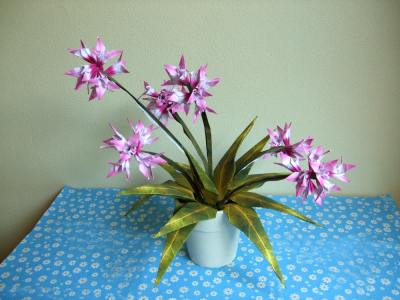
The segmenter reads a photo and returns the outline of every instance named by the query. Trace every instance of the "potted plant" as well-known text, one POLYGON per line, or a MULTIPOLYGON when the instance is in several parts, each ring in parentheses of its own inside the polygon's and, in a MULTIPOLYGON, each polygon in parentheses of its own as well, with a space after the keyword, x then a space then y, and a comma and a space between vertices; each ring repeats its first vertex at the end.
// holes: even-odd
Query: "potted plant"
POLYGON ((270 181, 288 180, 296 183, 296 195, 302 197, 303 202, 310 194, 319 206, 328 192, 340 190, 338 186, 330 181, 332 177, 348 183, 346 172, 355 166, 336 160, 324 162, 323 158, 326 153, 322 147, 313 147, 313 138, 305 138, 296 143, 290 141, 290 124, 272 129, 241 156, 237 155, 239 148, 254 125, 255 119, 243 130, 214 167, 212 136, 207 114, 215 111, 207 105, 206 99, 210 96, 209 89, 220 83, 218 78, 208 79, 206 74, 207 66, 203 65, 195 72, 187 70, 183 55, 178 66, 168 65, 164 66, 169 78, 163 82, 161 91, 157 91, 148 83, 144 82, 144 92, 138 98, 115 80, 114 75, 128 72, 120 50, 107 51, 100 37, 95 47, 89 50, 82 41, 80 48, 68 50, 72 54, 81 58, 87 63, 82 66, 69 70, 66 74, 77 78, 76 89, 87 85, 90 100, 102 100, 105 92, 120 89, 126 92, 154 124, 146 126, 140 120, 136 124, 129 122, 132 134, 126 139, 112 124, 113 136, 105 141, 103 147, 115 149, 119 155, 118 162, 112 162, 108 177, 124 172, 129 179, 130 173, 130 162, 135 159, 141 172, 148 180, 153 178, 152 168, 160 165, 172 178, 161 184, 149 184, 124 190, 121 195, 141 195, 128 212, 134 210, 154 195, 171 196, 175 202, 175 209, 171 217, 155 236, 167 236, 155 284, 159 283, 168 266, 186 241, 189 255, 194 262, 207 267, 219 267, 229 263, 235 258, 240 229, 257 247, 270 264, 280 281, 284 282, 282 274, 263 226, 254 208, 258 207, 276 210, 296 217, 302 220, 319 226, 319 224, 293 209, 263 195, 251 191, 270 181), (183 153, 186 159, 185 163, 176 162, 162 153, 155 153, 144 149, 144 146, 152 144, 157 140, 150 135, 156 128, 160 128, 166 135, 183 153), (194 106, 194 124, 201 117, 204 128, 206 150, 205 155, 197 140, 178 113, 188 114, 194 106), (278 164, 285 168, 287 172, 251 174, 251 169, 258 158, 271 159, 279 159, 278 164), (196 151, 197 159, 186 147, 168 128, 167 123, 171 120, 178 122, 196 151), (118 57, 117 61, 106 68, 105 64, 108 60, 118 57), (303 169, 302 164, 308 165, 303 169))

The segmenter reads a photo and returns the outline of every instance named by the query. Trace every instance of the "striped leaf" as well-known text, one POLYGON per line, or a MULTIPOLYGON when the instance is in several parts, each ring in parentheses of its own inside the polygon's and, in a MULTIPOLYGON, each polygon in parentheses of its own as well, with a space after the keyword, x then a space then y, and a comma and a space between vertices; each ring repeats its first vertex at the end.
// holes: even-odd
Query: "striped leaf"
POLYGON ((235 181, 231 182, 231 186, 233 186, 234 183, 237 182, 244 180, 249 174, 254 163, 252 163, 240 171, 235 175, 234 180, 235 181))
POLYGON ((194 197, 192 191, 180 185, 170 181, 163 184, 159 184, 145 185, 133 188, 128 189, 119 193, 122 195, 157 195, 166 196, 177 197, 185 199, 194 200, 194 197))
POLYGON ((292 215, 304 221, 314 224, 314 225, 322 227, 323 226, 316 222, 297 211, 287 206, 272 199, 255 193, 249 192, 241 192, 231 196, 230 199, 236 203, 242 206, 249 207, 259 207, 266 208, 278 211, 292 215))
POLYGON ((169 173, 172 178, 179 184, 191 190, 193 189, 193 188, 185 177, 182 173, 178 172, 175 168, 168 163, 165 163, 160 165, 165 171, 169 173))
POLYGON ((263 174, 256 174, 247 176, 245 179, 240 180, 233 183, 233 186, 230 187, 231 191, 231 195, 232 194, 238 191, 245 190, 249 190, 260 187, 261 186, 266 182, 283 180, 284 179, 290 175, 289 173, 265 173, 263 174))
POLYGON ((252 162, 257 158, 261 155, 260 154, 268 141, 270 137, 269 138, 269 135, 262 139, 255 145, 251 148, 236 161, 236 173, 240 172, 242 169, 247 167, 252 162))
POLYGON ((198 179, 201 183, 204 188, 211 192, 216 193, 218 192, 214 183, 207 174, 197 161, 189 154, 191 166, 192 166, 193 172, 198 179))
POLYGON ((235 226, 243 232, 253 242, 270 264, 282 284, 284 284, 284 280, 277 260, 273 253, 272 247, 262 224, 256 212, 252 208, 248 208, 235 204, 229 204, 224 207, 224 211, 227 215, 229 222, 235 226))
POLYGON ((154 237, 159 237, 161 236, 177 230, 181 228, 198 222, 204 220, 215 218, 217 210, 209 206, 194 202, 186 203, 182 208, 181 207, 160 230, 154 237))
POLYGON ((235 173, 235 157, 240 146, 244 139, 248 134, 254 125, 255 119, 252 120, 252 121, 237 138, 224 155, 219 162, 214 171, 215 183, 216 186, 220 195, 220 198, 223 199, 225 195, 227 188, 229 184, 233 178, 235 173))
POLYGON ((128 211, 125 215, 126 216, 133 212, 135 210, 146 202, 151 196, 152 195, 144 195, 146 196, 142 196, 136 201, 135 202, 128 211))
POLYGON ((155 285, 158 285, 171 262, 177 254, 189 236, 195 225, 195 223, 186 227, 184 227, 176 231, 172 232, 168 234, 166 240, 162 254, 155 283, 155 285))

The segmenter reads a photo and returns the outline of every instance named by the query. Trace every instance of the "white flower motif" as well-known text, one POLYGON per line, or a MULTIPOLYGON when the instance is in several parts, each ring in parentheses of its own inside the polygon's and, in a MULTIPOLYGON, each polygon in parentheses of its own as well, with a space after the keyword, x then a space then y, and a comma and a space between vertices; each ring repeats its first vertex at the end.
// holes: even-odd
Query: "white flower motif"
POLYGON ((204 281, 203 284, 204 287, 210 287, 210 285, 211 285, 209 281, 204 281))
POLYGON ((222 282, 221 278, 216 277, 216 278, 213 279, 213 282, 216 284, 220 284, 222 282))
POLYGON ((217 292, 215 291, 211 291, 210 294, 210 296, 214 297, 217 296, 217 292))
POLYGON ((234 294, 233 293, 233 290, 230 288, 225 288, 224 290, 224 294, 229 296, 230 295, 234 294))
POLYGON ((302 277, 298 275, 294 275, 293 278, 294 281, 298 282, 302 281, 302 277))

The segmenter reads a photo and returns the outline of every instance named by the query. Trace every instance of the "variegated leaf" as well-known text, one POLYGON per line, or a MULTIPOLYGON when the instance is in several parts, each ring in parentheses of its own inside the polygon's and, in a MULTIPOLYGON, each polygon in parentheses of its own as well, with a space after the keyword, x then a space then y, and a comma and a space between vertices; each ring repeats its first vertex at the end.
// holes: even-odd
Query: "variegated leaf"
POLYGON ((252 163, 240 171, 235 175, 234 179, 231 183, 230 188, 233 187, 235 182, 239 182, 245 179, 249 174, 254 163, 252 163))
POLYGON ((211 192, 216 193, 218 192, 214 183, 204 170, 196 160, 189 153, 190 160, 191 166, 192 164, 193 171, 204 188, 211 192))
POLYGON ((144 195, 146 196, 142 196, 137 200, 135 202, 128 211, 125 215, 126 216, 128 215, 142 205, 152 196, 150 195, 144 195))
POLYGON ((189 236, 195 225, 196 224, 194 224, 187 226, 175 231, 168 234, 166 240, 162 254, 155 283, 155 285, 158 285, 167 269, 171 262, 177 254, 189 236))
POLYGON ((249 207, 259 207, 271 209, 292 215, 302 220, 313 224, 317 226, 322 226, 318 223, 309 218, 297 211, 289 207, 270 198, 260 195, 256 193, 248 192, 241 192, 233 195, 229 198, 236 203, 242 206, 249 207))
POLYGON ((191 224, 194 224, 200 221, 215 218, 217 210, 209 206, 194 202, 191 202, 186 204, 178 210, 160 230, 154 237, 159 237, 187 226, 191 224))
POLYGON ((235 173, 237 174, 239 172, 244 168, 245 168, 259 156, 268 141, 270 137, 269 138, 269 135, 262 139, 255 145, 239 158, 236 162, 236 169, 235 173))
POLYGON ((168 163, 165 163, 160 165, 165 171, 169 173, 172 178, 179 184, 191 190, 193 189, 193 188, 185 177, 185 176, 180 173, 172 166, 168 163))
POLYGON ((284 279, 282 275, 281 271, 275 256, 273 253, 272 247, 262 224, 257 214, 254 210, 255 209, 243 207, 239 205, 231 203, 224 207, 224 211, 227 215, 229 222, 245 233, 248 238, 253 242, 270 264, 282 284, 284 284, 284 279))
POLYGON ((146 185, 128 189, 119 193, 122 195, 160 195, 165 196, 178 197, 191 200, 194 200, 194 197, 192 191, 180 185, 173 182, 168 182, 163 184, 158 184, 146 185))
POLYGON ((252 121, 237 138, 224 155, 219 162, 214 171, 215 184, 218 190, 221 199, 223 199, 225 195, 227 188, 229 184, 233 178, 235 173, 235 157, 238 150, 245 137, 246 137, 254 125, 255 119, 252 120, 252 121))
POLYGON ((263 173, 265 174, 260 174, 248 175, 246 178, 239 181, 235 182, 231 188, 231 194, 235 193, 234 192, 249 190, 262 186, 265 182, 282 180, 286 178, 291 174, 287 173, 263 173))

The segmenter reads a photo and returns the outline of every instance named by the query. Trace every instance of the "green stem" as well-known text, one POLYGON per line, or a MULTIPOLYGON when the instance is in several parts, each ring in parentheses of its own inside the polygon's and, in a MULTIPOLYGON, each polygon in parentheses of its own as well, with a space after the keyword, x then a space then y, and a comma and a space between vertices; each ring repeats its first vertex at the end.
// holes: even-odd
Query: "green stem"
POLYGON ((175 113, 174 112, 173 117, 182 127, 183 131, 185 134, 189 139, 193 145, 195 149, 198 154, 204 165, 204 168, 207 169, 207 160, 202 151, 197 141, 187 126, 183 120, 178 114, 179 113, 175 113))
POLYGON ((208 166, 207 170, 210 177, 211 178, 213 178, 213 167, 212 148, 212 138, 211 129, 206 112, 202 112, 201 114, 204 127, 206 144, 207 156, 208 166))
MULTIPOLYGON (((140 102, 138 98, 137 98, 128 90, 112 77, 106 74, 105 74, 109 80, 113 82, 120 88, 128 94, 136 103, 145 114, 150 119, 165 132, 168 137, 175 143, 178 148, 186 154, 189 153, 187 150, 166 126, 150 111, 140 102)), ((190 161, 189 157, 188 158, 190 161)))

